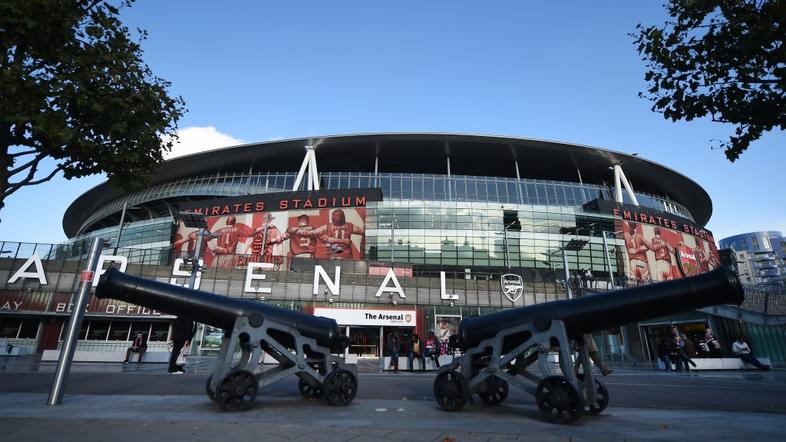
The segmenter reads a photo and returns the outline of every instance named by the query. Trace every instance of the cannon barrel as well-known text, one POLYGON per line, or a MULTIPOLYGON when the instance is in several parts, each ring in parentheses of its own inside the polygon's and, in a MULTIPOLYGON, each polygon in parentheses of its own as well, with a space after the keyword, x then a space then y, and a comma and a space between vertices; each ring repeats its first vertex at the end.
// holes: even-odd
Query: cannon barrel
POLYGON ((137 277, 123 273, 111 267, 101 276, 95 293, 98 298, 111 298, 158 310, 176 316, 189 318, 202 323, 228 330, 233 328, 237 317, 259 314, 263 320, 270 320, 296 328, 302 335, 316 340, 319 345, 332 348, 340 348, 341 336, 339 328, 334 319, 310 315, 257 302, 229 297, 137 277))
MULTIPOLYGON (((728 269, 722 268, 696 276, 568 300, 561 300, 508 310, 482 316, 465 318, 461 322, 458 330, 460 347, 465 350, 477 346, 481 341, 495 336, 500 331, 534 321, 563 320, 569 336, 574 337, 621 325, 677 313, 681 311, 723 304, 741 304, 744 298, 744 291, 736 275, 728 269)), ((519 343, 514 339, 506 339, 502 350, 509 351, 519 343)))

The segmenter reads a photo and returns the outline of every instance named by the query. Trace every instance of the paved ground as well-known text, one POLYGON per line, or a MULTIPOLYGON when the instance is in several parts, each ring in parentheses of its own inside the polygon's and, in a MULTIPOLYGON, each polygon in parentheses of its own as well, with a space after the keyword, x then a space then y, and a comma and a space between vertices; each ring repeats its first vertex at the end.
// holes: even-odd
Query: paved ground
POLYGON ((63 406, 45 406, 53 368, 52 364, 31 364, 21 361, 3 365, 0 360, 0 440, 102 441, 114 438, 120 440, 232 440, 239 437, 266 440, 442 440, 446 438, 461 441, 494 440, 740 440, 745 439, 782 440, 786 429, 786 372, 720 372, 691 375, 657 373, 647 370, 618 369, 604 380, 610 389, 611 405, 600 417, 585 417, 569 427, 542 422, 532 397, 514 388, 505 404, 493 407, 474 402, 455 414, 440 410, 430 394, 434 373, 377 374, 360 371, 358 398, 348 407, 338 408, 300 399, 293 378, 266 388, 259 392, 256 409, 240 413, 221 413, 204 395, 205 370, 198 363, 190 368, 201 373, 181 375, 160 374, 164 365, 74 364, 63 406))

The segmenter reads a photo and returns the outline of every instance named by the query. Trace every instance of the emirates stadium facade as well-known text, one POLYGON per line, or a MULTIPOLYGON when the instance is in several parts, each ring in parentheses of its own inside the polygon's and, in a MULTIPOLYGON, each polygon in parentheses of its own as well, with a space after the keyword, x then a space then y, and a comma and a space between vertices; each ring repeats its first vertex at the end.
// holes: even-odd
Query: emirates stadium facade
MULTIPOLYGON (((104 182, 75 199, 62 218, 68 243, 52 246, 3 243, 0 269, 4 274, 0 314, 1 336, 33 353, 56 349, 89 243, 95 236, 107 239, 102 269, 113 263, 129 273, 184 285, 197 249, 198 230, 179 222, 181 212, 205 214, 208 229, 200 252, 203 265, 197 285, 203 290, 279 305, 337 319, 352 341, 351 352, 360 356, 382 357, 386 335, 395 330, 448 337, 463 317, 633 285, 677 278, 706 271, 720 265, 714 239, 705 227, 713 210, 708 193, 687 176, 641 157, 593 147, 530 139, 476 135, 403 133, 336 136, 255 143, 204 152, 169 160, 158 168, 147 188, 129 193, 104 182)), ((163 349, 169 333, 167 314, 114 301, 91 299, 82 333, 83 350, 98 349, 109 353, 124 347, 137 330, 145 333, 152 349, 163 349)), ((597 336, 606 355, 652 360, 652 340, 663 321, 611 329, 597 336)), ((715 319, 698 311, 663 320, 685 324, 686 331, 700 333, 715 319)), ((197 337, 202 353, 216 349, 220 331, 201 326, 197 337)))

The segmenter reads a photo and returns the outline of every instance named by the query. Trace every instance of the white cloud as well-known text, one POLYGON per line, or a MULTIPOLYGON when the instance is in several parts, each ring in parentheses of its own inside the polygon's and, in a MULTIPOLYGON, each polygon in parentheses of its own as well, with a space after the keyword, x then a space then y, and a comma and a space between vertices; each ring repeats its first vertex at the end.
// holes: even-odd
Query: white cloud
POLYGON ((213 126, 205 127, 190 127, 184 128, 178 131, 179 140, 172 148, 170 152, 164 154, 164 159, 170 159, 182 156, 229 146, 244 144, 243 140, 237 139, 227 134, 220 132, 213 126))

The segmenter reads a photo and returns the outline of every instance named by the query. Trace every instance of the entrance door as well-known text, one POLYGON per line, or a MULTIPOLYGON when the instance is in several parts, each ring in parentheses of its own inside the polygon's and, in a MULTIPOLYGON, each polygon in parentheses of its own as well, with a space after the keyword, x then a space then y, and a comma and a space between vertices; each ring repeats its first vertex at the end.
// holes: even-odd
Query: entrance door
POLYGON ((37 349, 37 353, 41 353, 45 350, 52 350, 57 348, 62 326, 63 326, 63 319, 53 317, 49 317, 44 320, 43 332, 41 334, 41 338, 37 349))

